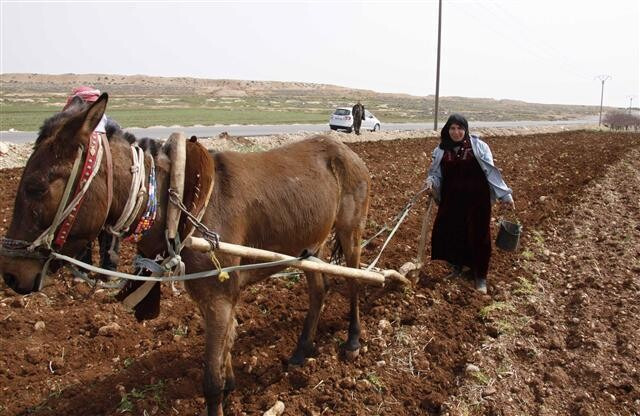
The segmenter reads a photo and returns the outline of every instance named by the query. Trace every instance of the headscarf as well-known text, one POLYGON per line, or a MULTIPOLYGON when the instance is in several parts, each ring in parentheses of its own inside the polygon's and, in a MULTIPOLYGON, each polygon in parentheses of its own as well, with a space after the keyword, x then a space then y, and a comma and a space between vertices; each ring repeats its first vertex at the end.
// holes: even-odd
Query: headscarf
POLYGON ((441 141, 439 147, 444 150, 450 150, 457 146, 460 146, 460 143, 452 140, 449 134, 449 129, 452 124, 456 124, 464 128, 465 132, 464 140, 469 139, 469 134, 468 123, 466 119, 463 115, 457 113, 453 113, 448 119, 441 131, 441 141))
POLYGON ((96 102, 100 95, 100 90, 89 86, 81 86, 73 89, 71 95, 67 99, 66 105, 63 109, 63 111, 67 109, 71 104, 74 98, 77 97, 81 98, 84 102, 96 102))

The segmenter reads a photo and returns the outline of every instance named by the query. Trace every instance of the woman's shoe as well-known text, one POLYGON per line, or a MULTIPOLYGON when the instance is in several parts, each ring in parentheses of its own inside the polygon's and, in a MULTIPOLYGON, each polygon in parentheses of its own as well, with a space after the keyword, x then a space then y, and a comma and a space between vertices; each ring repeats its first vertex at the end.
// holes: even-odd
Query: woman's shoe
POLYGON ((477 290, 483 294, 487 294, 487 291, 486 278, 482 278, 476 277, 475 280, 475 286, 476 290, 477 290))

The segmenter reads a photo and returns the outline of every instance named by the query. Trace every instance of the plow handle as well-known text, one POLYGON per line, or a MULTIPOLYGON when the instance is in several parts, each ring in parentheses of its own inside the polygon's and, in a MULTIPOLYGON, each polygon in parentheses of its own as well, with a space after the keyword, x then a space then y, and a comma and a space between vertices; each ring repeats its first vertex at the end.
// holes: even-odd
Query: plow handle
POLYGON ((419 243, 418 250, 417 265, 420 269, 423 265, 425 252, 426 238, 428 233, 430 220, 430 215, 433 203, 433 196, 428 196, 429 200, 427 208, 423 218, 419 243))

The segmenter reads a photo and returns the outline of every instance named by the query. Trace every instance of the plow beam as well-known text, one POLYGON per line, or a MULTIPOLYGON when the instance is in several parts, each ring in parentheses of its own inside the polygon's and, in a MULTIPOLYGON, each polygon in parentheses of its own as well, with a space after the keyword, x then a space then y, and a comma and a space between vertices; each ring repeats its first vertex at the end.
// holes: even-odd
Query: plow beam
MULTIPOLYGON (((379 272, 370 271, 336 265, 317 260, 312 260, 304 259, 300 260, 295 257, 271 251, 227 243, 220 242, 219 247, 216 252, 240 257, 251 258, 262 261, 292 260, 290 266, 304 270, 324 273, 349 278, 354 278, 370 284, 383 286, 387 283, 387 279, 392 282, 410 286, 411 282, 395 270, 386 270, 379 272)), ((197 251, 203 252, 207 252, 212 250, 211 244, 204 239, 199 237, 188 237, 184 243, 185 246, 197 251)))

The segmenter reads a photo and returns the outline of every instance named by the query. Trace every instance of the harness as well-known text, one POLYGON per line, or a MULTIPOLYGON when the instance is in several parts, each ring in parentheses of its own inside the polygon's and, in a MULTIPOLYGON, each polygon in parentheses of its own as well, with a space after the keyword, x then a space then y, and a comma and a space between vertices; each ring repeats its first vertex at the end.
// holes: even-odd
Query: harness
MULTIPOLYGON (((259 263, 222 268, 216 258, 214 253, 220 243, 219 236, 200 222, 205 211, 213 188, 213 181, 200 190, 199 174, 197 174, 196 195, 187 208, 183 201, 185 169, 185 137, 181 134, 173 134, 168 141, 171 146, 172 160, 166 235, 168 256, 159 264, 149 259, 136 258, 137 265, 152 272, 151 277, 115 272, 92 266, 58 252, 65 243, 86 193, 101 166, 102 157, 106 157, 108 200, 105 223, 111 207, 113 191, 113 171, 110 148, 105 134, 93 132, 91 136, 83 167, 73 199, 68 203, 85 148, 80 146, 62 197, 52 224, 33 242, 1 238, 0 255, 14 257, 46 259, 38 278, 37 287, 40 291, 50 263, 53 259, 64 261, 101 274, 133 280, 142 280, 147 282, 123 301, 126 306, 132 307, 146 295, 155 282, 188 280, 216 276, 222 281, 227 279, 230 272, 244 270, 287 265, 309 257, 309 252, 297 257, 291 257, 259 263), (189 237, 196 229, 208 244, 216 270, 194 273, 185 275, 180 253, 189 237), (182 232, 178 232, 181 214, 185 214, 182 232)), ((152 157, 148 189, 144 183, 145 174, 144 151, 134 143, 131 148, 133 162, 131 167, 132 177, 129 196, 122 213, 114 225, 102 226, 115 238, 122 238, 127 232, 137 215, 148 190, 149 196, 146 210, 131 236, 132 240, 137 242, 142 234, 153 225, 157 209, 157 194, 154 162, 152 157)), ((366 271, 372 270, 387 244, 405 217, 418 196, 423 190, 412 198, 406 206, 378 256, 366 271)))
MULTIPOLYGON (((46 229, 32 242, 10 239, 2 237, 0 247, 0 254, 11 257, 46 259, 38 279, 38 290, 42 289, 44 278, 48 272, 50 262, 54 259, 65 259, 59 252, 65 244, 86 194, 101 166, 102 158, 105 158, 106 168, 107 206, 105 217, 106 223, 113 199, 113 166, 111 150, 105 133, 93 132, 90 136, 86 153, 83 145, 80 145, 54 218, 50 226, 46 229), (84 153, 85 155, 82 169, 78 175, 84 153), (75 189, 72 200, 70 195, 75 183, 75 189)), ((131 148, 133 161, 131 169, 132 181, 129 196, 122 214, 113 226, 101 226, 116 237, 112 240, 111 255, 117 238, 121 238, 128 230, 135 218, 147 193, 144 183, 145 175, 144 152, 136 143, 131 148)), ((135 229, 134 236, 140 235, 152 226, 157 208, 157 200, 154 196, 150 198, 143 219, 135 229)), ((155 168, 152 157, 150 179, 150 188, 155 188, 155 168)))
POLYGON ((138 241, 143 233, 150 228, 155 220, 155 214, 157 206, 157 200, 155 197, 155 165, 152 157, 151 160, 151 169, 149 177, 149 188, 145 188, 145 159, 144 150, 137 145, 137 143, 133 143, 130 147, 132 158, 132 165, 130 169, 132 176, 128 197, 123 210, 120 216, 114 225, 108 225, 103 227, 107 232, 113 236, 109 253, 112 261, 117 262, 118 253, 115 250, 119 240, 128 232, 140 209, 145 196, 149 195, 147 207, 145 213, 131 236, 134 241, 138 241))
MULTIPOLYGON (((52 244, 59 249, 65 244, 71 228, 75 222, 78 211, 84 199, 85 194, 99 170, 103 155, 106 149, 110 156, 110 150, 106 136, 94 131, 90 137, 82 171, 76 186, 73 200, 67 205, 77 174, 84 150, 82 145, 78 148, 77 155, 64 191, 63 196, 51 225, 38 237, 31 243, 27 250, 31 251, 42 246, 46 249, 53 249, 52 244)), ((106 176, 111 183, 106 186, 110 189, 109 195, 112 195, 112 183, 113 172, 111 168, 106 176)), ((108 200, 108 210, 112 201, 108 200)))

